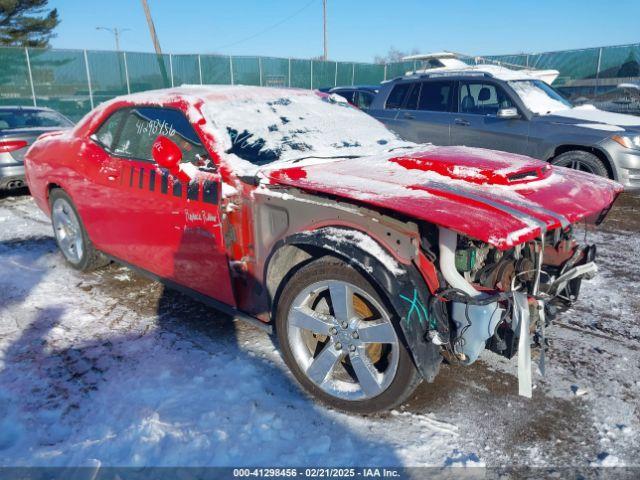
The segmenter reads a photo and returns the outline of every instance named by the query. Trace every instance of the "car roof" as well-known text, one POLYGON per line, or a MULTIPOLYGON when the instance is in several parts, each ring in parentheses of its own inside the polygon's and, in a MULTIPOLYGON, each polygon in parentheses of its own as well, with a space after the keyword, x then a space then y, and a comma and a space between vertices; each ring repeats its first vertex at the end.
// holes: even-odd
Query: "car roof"
POLYGON ((446 69, 431 71, 417 71, 414 73, 396 77, 386 82, 395 82, 403 80, 430 79, 451 79, 488 78, 503 81, 526 80, 540 80, 539 78, 516 71, 493 65, 485 65, 472 68, 456 70, 454 69, 446 69))
POLYGON ((13 111, 17 110, 32 111, 55 111, 47 107, 43 107, 25 106, 15 105, 17 106, 0 106, 0 111, 13 111))
POLYGON ((380 89, 380 85, 353 85, 351 86, 338 86, 334 87, 329 90, 331 92, 341 90, 359 90, 372 91, 376 91, 380 89))
POLYGON ((280 96, 313 96, 317 95, 314 90, 295 88, 284 88, 230 85, 182 85, 182 86, 163 89, 151 90, 135 93, 114 98, 111 102, 126 101, 143 104, 156 104, 169 103, 180 99, 196 101, 198 100, 208 103, 224 102, 232 100, 253 99, 269 99, 280 96))

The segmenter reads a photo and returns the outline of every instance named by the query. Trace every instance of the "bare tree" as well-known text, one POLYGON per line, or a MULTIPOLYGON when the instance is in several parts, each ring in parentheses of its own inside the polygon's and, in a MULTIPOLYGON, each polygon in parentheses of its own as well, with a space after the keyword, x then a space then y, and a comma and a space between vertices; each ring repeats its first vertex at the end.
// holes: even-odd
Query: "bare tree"
POLYGON ((374 58, 374 62, 380 64, 399 62, 401 62, 403 57, 410 55, 414 55, 420 53, 419 49, 414 47, 410 52, 404 52, 395 48, 394 46, 391 46, 388 51, 386 55, 376 55, 374 58))

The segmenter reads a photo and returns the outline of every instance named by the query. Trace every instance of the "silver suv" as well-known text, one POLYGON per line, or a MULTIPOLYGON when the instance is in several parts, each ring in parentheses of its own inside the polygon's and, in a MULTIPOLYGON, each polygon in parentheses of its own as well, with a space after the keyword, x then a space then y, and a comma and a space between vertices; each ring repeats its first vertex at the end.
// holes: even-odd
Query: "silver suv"
POLYGON ((615 179, 629 188, 640 189, 640 117, 601 111, 590 105, 575 107, 551 86, 536 78, 519 75, 512 71, 502 76, 486 72, 475 71, 471 72, 439 72, 410 75, 383 83, 368 112, 407 140, 445 145, 458 145, 487 148, 522 154, 564 166, 615 179))

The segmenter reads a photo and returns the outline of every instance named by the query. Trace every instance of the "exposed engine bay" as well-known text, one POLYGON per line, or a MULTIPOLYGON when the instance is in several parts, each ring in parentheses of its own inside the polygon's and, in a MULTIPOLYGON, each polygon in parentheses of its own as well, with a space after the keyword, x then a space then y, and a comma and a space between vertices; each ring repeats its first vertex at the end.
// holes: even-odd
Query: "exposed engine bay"
POLYGON ((549 232, 537 239, 518 245, 512 249, 503 251, 485 243, 460 236, 444 227, 431 231, 423 241, 429 250, 431 259, 438 264, 440 272, 447 286, 441 288, 431 298, 429 308, 435 319, 435 328, 429 332, 430 340, 441 347, 443 356, 450 362, 468 365, 475 362, 483 349, 487 348, 510 359, 518 352, 518 372, 521 395, 531 397, 531 343, 541 347, 540 368, 544 373, 545 331, 559 308, 565 308, 578 298, 582 278, 592 278, 598 270, 594 262, 596 250, 594 245, 579 246, 574 237, 572 227, 549 232))

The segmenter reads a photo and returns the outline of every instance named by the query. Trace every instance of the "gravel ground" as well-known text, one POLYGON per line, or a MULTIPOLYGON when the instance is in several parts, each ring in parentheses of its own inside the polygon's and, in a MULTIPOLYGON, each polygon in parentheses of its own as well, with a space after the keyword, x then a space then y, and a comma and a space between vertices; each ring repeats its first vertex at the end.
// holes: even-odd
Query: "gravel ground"
POLYGON ((48 220, 27 195, 0 197, 0 465, 317 465, 480 466, 522 465, 547 467, 640 466, 640 261, 640 197, 623 195, 603 226, 586 234, 598 244, 600 275, 583 285, 581 300, 574 308, 561 314, 550 334, 552 342, 545 378, 536 373, 533 399, 517 396, 516 363, 487 352, 472 367, 444 366, 434 384, 422 384, 406 406, 387 415, 366 418, 346 416, 313 403, 299 390, 274 347, 274 340, 260 330, 235 321, 116 264, 89 274, 79 274, 65 265, 55 246, 48 220))

